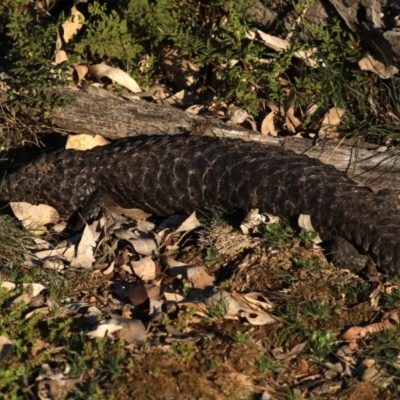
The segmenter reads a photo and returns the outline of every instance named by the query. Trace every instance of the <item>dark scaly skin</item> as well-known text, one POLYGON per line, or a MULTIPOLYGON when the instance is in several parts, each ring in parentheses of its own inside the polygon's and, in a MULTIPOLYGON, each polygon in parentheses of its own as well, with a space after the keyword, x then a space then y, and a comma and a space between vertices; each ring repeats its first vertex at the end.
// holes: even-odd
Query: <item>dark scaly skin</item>
POLYGON ((110 195, 122 208, 138 207, 157 215, 166 215, 216 205, 229 209, 241 208, 247 210, 253 207, 278 216, 285 222, 290 224, 299 213, 310 215, 313 226, 325 241, 339 236, 353 244, 359 251, 370 256, 385 271, 398 273, 400 269, 400 213, 395 204, 384 197, 373 193, 369 189, 358 187, 356 183, 339 171, 307 156, 252 142, 204 137, 164 136, 118 142, 84 152, 73 150, 61 150, 44 155, 32 163, 7 176, 3 185, 2 200, 25 201, 35 204, 44 203, 55 207, 63 217, 69 217, 80 208, 94 191, 110 195))

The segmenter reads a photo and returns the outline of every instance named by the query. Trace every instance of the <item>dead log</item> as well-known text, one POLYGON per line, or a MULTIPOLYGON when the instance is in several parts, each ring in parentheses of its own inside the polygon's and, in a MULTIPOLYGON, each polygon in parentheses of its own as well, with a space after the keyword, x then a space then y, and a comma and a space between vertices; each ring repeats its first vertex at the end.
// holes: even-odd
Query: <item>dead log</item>
POLYGON ((189 131, 195 134, 222 137, 239 138, 279 146, 297 153, 304 153, 325 163, 333 165, 338 169, 344 171, 362 185, 390 188, 400 193, 400 150, 392 148, 348 140, 331 140, 322 141, 314 145, 312 140, 293 137, 279 138, 260 134, 239 127, 226 124, 216 119, 210 119, 190 114, 174 107, 142 101, 130 102, 118 99, 105 98, 69 89, 56 89, 55 94, 65 96, 73 100, 70 105, 53 111, 53 123, 57 126, 68 131, 78 133, 100 134, 109 139, 114 139, 142 135, 171 135, 189 131))

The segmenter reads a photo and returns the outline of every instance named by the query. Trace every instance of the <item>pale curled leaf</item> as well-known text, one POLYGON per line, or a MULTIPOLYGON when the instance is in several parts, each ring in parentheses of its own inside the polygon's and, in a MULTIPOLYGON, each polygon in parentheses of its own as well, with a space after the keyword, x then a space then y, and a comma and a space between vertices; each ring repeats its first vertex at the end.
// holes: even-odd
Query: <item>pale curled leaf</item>
POLYGON ((131 265, 132 269, 136 275, 144 281, 153 280, 156 278, 156 265, 152 259, 151 256, 147 256, 142 258, 137 261, 131 261, 131 265))
POLYGON ((66 143, 65 149, 86 150, 91 149, 98 146, 103 146, 109 144, 110 142, 100 135, 79 134, 77 135, 68 135, 67 143, 66 143))
POLYGON ((134 79, 130 75, 118 68, 111 67, 103 63, 99 64, 89 65, 89 70, 90 74, 100 81, 104 77, 108 78, 114 82, 126 88, 134 93, 138 93, 142 91, 140 87, 134 79))
POLYGON ((289 41, 284 39, 281 39, 275 36, 266 33, 258 29, 254 32, 250 32, 246 33, 246 35, 250 40, 254 40, 258 35, 258 38, 262 41, 264 45, 276 51, 280 52, 287 49, 290 45, 289 41))
POLYGON ((339 135, 336 128, 340 123, 346 111, 347 110, 343 109, 333 107, 326 113, 323 119, 321 127, 318 133, 318 138, 335 138, 339 135))
POLYGON ((192 266, 175 260, 165 255, 164 254, 161 258, 161 262, 163 266, 167 268, 167 272, 169 276, 176 278, 187 278, 188 276, 188 269, 192 268, 192 266))
POLYGON ((45 288, 46 287, 42 285, 37 283, 29 283, 17 284, 12 282, 4 281, 2 281, 0 286, 1 288, 6 289, 10 291, 20 288, 21 286, 26 289, 27 287, 31 292, 32 296, 34 297, 41 293, 45 288))
POLYGON ((49 206, 44 204, 34 205, 24 202, 11 202, 10 205, 13 212, 17 219, 23 224, 24 228, 29 229, 37 230, 38 232, 45 231, 42 227, 47 224, 53 224, 58 223, 59 219, 59 215, 57 211, 53 208, 49 206))
POLYGON ((201 226, 201 224, 198 220, 196 216, 196 212, 193 212, 189 217, 185 219, 183 223, 176 229, 176 232, 188 232, 193 230, 200 226, 201 226))
POLYGON ((371 55, 367 55, 367 56, 361 59, 358 63, 361 70, 366 71, 370 71, 378 75, 383 79, 388 79, 393 77, 398 72, 398 68, 392 65, 388 65, 381 62, 377 60, 371 55))
POLYGON ((71 259, 70 266, 73 268, 91 268, 95 260, 94 254, 94 250, 96 247, 96 241, 99 235, 95 232, 94 225, 89 225, 87 223, 83 232, 82 236, 77 248, 76 256, 71 259))
POLYGON ((275 114, 276 116, 276 111, 271 111, 263 120, 262 124, 261 125, 261 131, 260 129, 261 134, 266 135, 268 134, 272 136, 277 136, 278 134, 275 128, 274 120, 275 114))
POLYGON ((79 12, 75 6, 74 5, 71 9, 71 13, 67 20, 62 24, 63 36, 64 42, 68 43, 71 38, 78 33, 81 28, 82 28, 84 20, 84 18, 83 14, 79 12))
POLYGON ((156 241, 152 239, 146 238, 139 238, 137 239, 130 239, 129 241, 132 245, 134 249, 138 254, 146 256, 157 256, 158 254, 158 247, 156 241))
POLYGON ((249 115, 248 115, 247 111, 239 107, 233 106, 235 105, 230 105, 231 106, 228 106, 227 112, 226 114, 232 124, 238 125, 243 123, 249 115))
POLYGON ((88 74, 88 69, 87 65, 75 64, 71 66, 73 67, 74 72, 73 76, 74 78, 75 84, 78 84, 85 79, 87 72, 88 74))

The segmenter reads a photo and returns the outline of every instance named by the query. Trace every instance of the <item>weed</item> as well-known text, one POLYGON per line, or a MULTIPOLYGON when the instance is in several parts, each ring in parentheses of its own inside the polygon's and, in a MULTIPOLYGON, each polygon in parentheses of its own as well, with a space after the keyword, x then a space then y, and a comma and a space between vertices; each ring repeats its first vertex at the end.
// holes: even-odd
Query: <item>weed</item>
POLYGON ((252 337, 252 333, 251 332, 247 332, 237 331, 231 335, 232 339, 233 339, 237 342, 243 344, 247 343, 250 338, 252 337))
POLYGON ((393 287, 390 288, 390 291, 385 292, 382 296, 382 305, 387 309, 395 309, 399 307, 400 303, 400 279, 398 278, 394 278, 393 287))
POLYGON ((72 292, 77 288, 80 283, 84 282, 85 278, 89 271, 85 271, 78 273, 72 270, 68 270, 63 274, 56 270, 50 270, 46 273, 45 280, 47 283, 50 298, 58 302, 60 302, 65 298, 71 295, 72 292))
POLYGON ((173 355, 177 358, 178 361, 183 363, 187 363, 193 359, 195 357, 196 353, 196 348, 194 344, 190 343, 174 343, 171 347, 171 351, 173 355))
POLYGON ((192 288, 192 286, 190 282, 188 281, 183 281, 182 286, 182 292, 183 296, 185 296, 186 297, 189 293, 192 288))
POLYGON ((212 358, 210 361, 210 369, 211 371, 215 371, 218 370, 219 366, 222 365, 222 361, 221 360, 216 358, 212 358))
POLYGON ((296 268, 303 268, 311 272, 315 272, 328 268, 328 264, 327 263, 323 263, 319 260, 315 261, 313 258, 307 257, 303 257, 299 256, 301 257, 295 257, 291 260, 296 268))
POLYGON ((362 281, 348 282, 339 280, 334 283, 335 290, 337 293, 337 298, 341 298, 344 296, 347 300, 347 304, 356 304, 368 301, 370 294, 370 285, 366 282, 362 281))
POLYGON ((179 330, 182 330, 186 328, 190 323, 193 319, 194 314, 195 316, 196 310, 194 307, 193 309, 188 311, 189 312, 181 313, 179 314, 177 319, 174 322, 174 327, 179 330))
POLYGON ((391 373, 396 374, 394 375, 399 376, 399 365, 400 343, 400 339, 397 328, 380 331, 375 335, 376 341, 373 345, 370 352, 371 356, 375 359, 378 368, 385 368, 389 369, 391 373))
POLYGON ((206 250, 205 263, 208 266, 212 265, 218 262, 219 260, 218 251, 213 247, 211 248, 209 248, 206 250))
POLYGON ((301 245, 308 250, 313 248, 313 239, 315 239, 318 235, 318 233, 316 232, 309 232, 303 229, 302 229, 299 234, 299 237, 301 245))
POLYGON ((0 215, 0 263, 3 265, 11 266, 12 270, 12 279, 15 280, 19 277, 20 265, 24 259, 25 250, 28 245, 32 243, 32 237, 29 232, 30 231, 23 230, 19 223, 14 219, 7 215, 0 215))
POLYGON ((225 223, 226 219, 226 215, 229 213, 223 208, 218 206, 213 206, 211 207, 206 207, 202 210, 199 211, 200 215, 200 221, 202 225, 210 229, 212 229, 225 223))
POLYGON ((264 225, 263 234, 263 238, 266 240, 267 244, 273 248, 279 248, 288 246, 292 243, 294 232, 292 228, 288 227, 283 227, 281 223, 273 223, 275 224, 264 225))
POLYGON ((331 353, 334 342, 333 336, 330 332, 326 331, 318 330, 314 330, 309 338, 309 345, 312 355, 312 359, 317 360, 315 361, 321 362, 326 359, 326 356, 331 353))
POLYGON ((272 372, 277 372, 283 368, 283 365, 277 360, 273 357, 267 354, 261 354, 258 359, 257 362, 257 368, 261 373, 266 374, 272 372))
POLYGON ((230 300, 224 298, 218 299, 210 298, 212 299, 208 299, 205 301, 207 308, 207 312, 208 318, 212 321, 218 320, 223 318, 227 314, 229 305, 228 302, 230 300))

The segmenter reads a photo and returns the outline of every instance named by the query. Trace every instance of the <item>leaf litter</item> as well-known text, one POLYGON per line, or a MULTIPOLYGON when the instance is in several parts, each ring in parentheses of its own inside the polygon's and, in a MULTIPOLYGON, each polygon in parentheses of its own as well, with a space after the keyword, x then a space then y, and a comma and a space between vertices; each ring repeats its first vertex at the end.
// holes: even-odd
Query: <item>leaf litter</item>
MULTIPOLYGON (((398 330, 398 312, 394 310, 375 321, 383 298, 400 292, 397 283, 369 292, 364 281, 349 271, 333 269, 327 264, 318 245, 308 250, 296 240, 278 245, 266 242, 262 234, 265 224, 277 225, 277 219, 252 210, 235 226, 241 226, 243 233, 224 221, 203 226, 194 213, 189 216, 173 216, 161 221, 139 211, 134 212, 136 222, 117 212, 86 225, 80 235, 69 238, 62 234, 49 231, 29 247, 24 268, 46 267, 43 271, 55 271, 62 283, 57 295, 52 279, 20 286, 4 280, 1 287, 15 294, 8 308, 23 302, 29 307, 25 317, 27 321, 38 315, 79 321, 80 330, 89 339, 125 343, 125 350, 146 365, 149 361, 163 369, 167 359, 174 359, 172 370, 179 371, 181 364, 192 365, 195 382, 205 379, 209 388, 201 388, 202 393, 213 392, 218 399, 236 390, 263 395, 281 394, 284 381, 303 395, 335 396, 352 379, 350 387, 355 387, 361 382, 379 383, 384 393, 394 378, 389 369, 400 363, 396 358, 384 367, 365 349, 373 335, 398 330), (210 357, 218 361, 213 373, 205 372, 203 363, 210 357), (358 302, 353 292, 356 287, 365 288, 364 301, 358 302), (228 392, 216 383, 219 379, 233 386, 228 392), (142 354, 137 352, 146 342, 147 350, 142 354), (220 346, 229 355, 220 358, 220 346), (284 378, 280 371, 284 371, 289 378, 284 378), (232 378, 243 377, 233 383, 232 378)), ((86 383, 84 379, 72 379, 68 372, 56 373, 54 367, 42 366, 51 375, 38 378, 35 384, 39 393, 59 393, 67 393, 86 383)), ((1 340, 0 354, 7 358, 13 351, 13 341, 1 340)), ((300 226, 313 230, 308 216, 300 216, 300 226)), ((149 383, 145 378, 142 390, 149 390, 149 383)), ((169 374, 159 379, 172 379, 169 374)))

